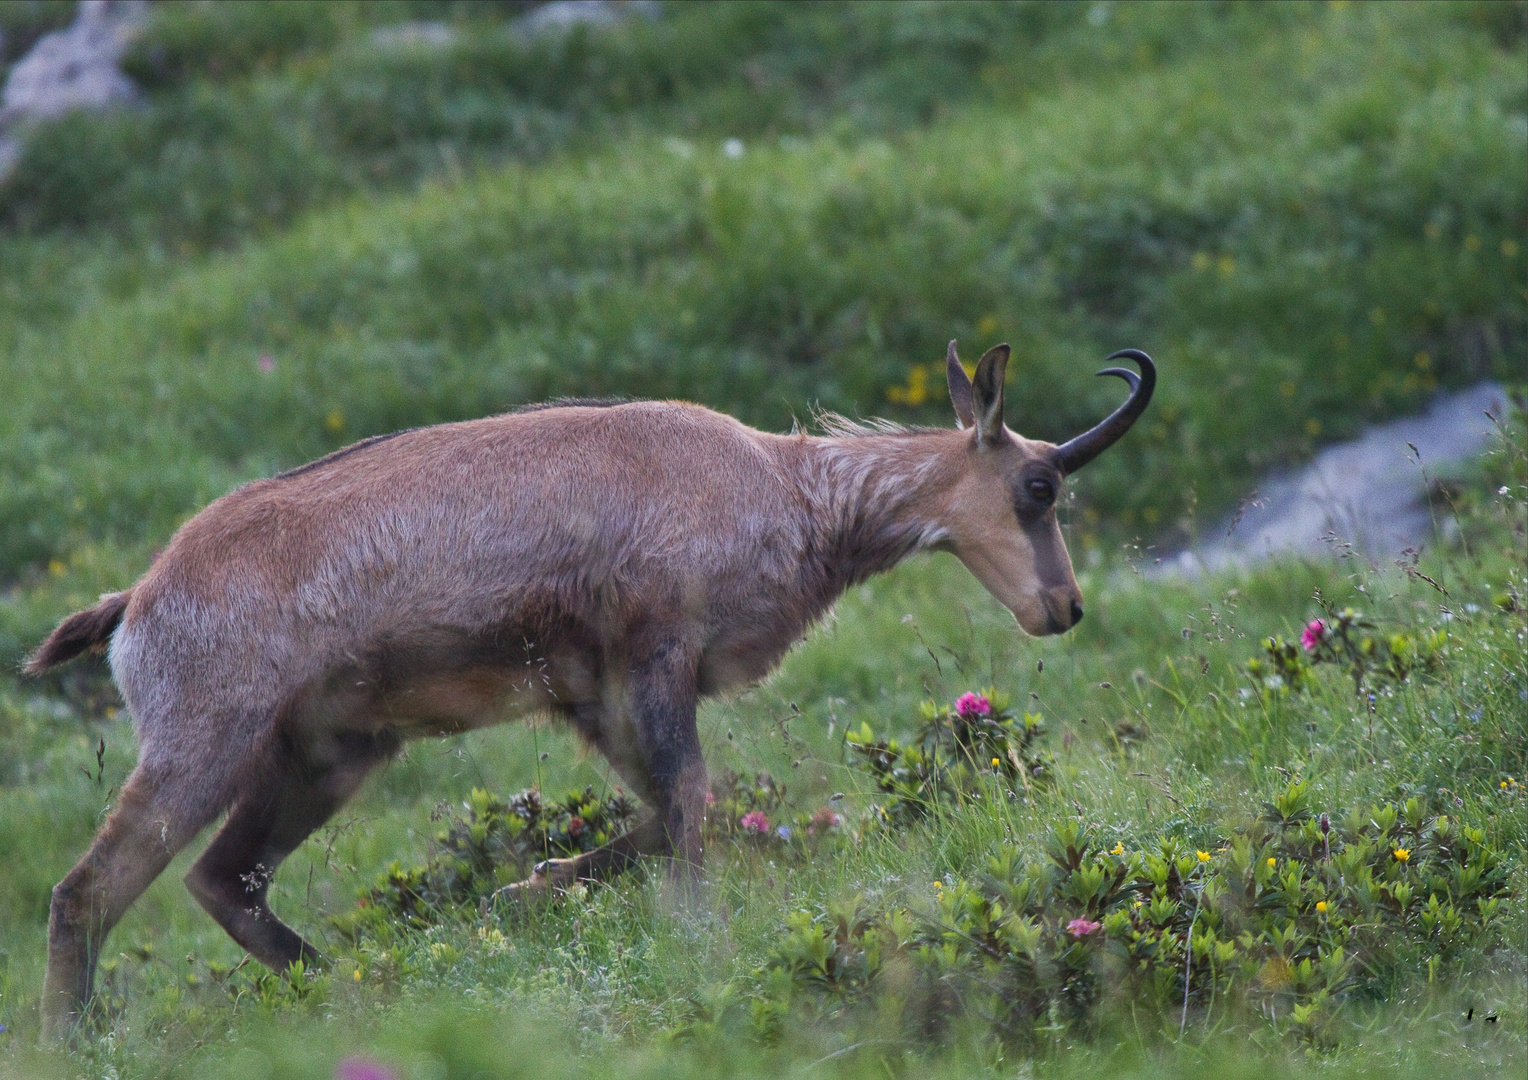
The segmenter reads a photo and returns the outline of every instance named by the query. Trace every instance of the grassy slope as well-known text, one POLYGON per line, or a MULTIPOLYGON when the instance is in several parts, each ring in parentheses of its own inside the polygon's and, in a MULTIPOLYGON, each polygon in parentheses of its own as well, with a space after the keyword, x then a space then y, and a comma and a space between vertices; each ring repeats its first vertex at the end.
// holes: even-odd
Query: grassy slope
MULTIPOLYGON (((688 15, 532 60, 499 41, 465 50, 423 99, 458 117, 464 94, 517 63, 546 77, 493 91, 546 119, 538 145, 424 116, 418 129, 332 141, 333 113, 300 114, 294 156, 269 155, 308 202, 272 203, 258 129, 207 128, 233 154, 211 178, 174 171, 201 143, 157 144, 156 168, 102 186, 112 198, 75 221, 45 214, 46 156, 7 193, 12 231, 0 239, 0 364, 14 395, 0 424, 0 566, 13 585, 0 609, 0 651, 12 659, 61 613, 130 578, 179 519, 231 485, 373 431, 476 414, 553 393, 607 391, 690 396, 773 425, 812 403, 943 422, 944 406, 890 404, 949 335, 1016 340, 1015 421, 1033 434, 1068 434, 1113 399, 1083 377, 1110 346, 1142 343, 1165 362, 1157 420, 1084 475, 1089 508, 1160 531, 1193 506, 1225 507, 1261 469, 1445 382, 1507 372, 1523 341, 1522 222, 1524 159, 1521 42, 1438 8, 1120 8, 1100 27, 1078 6, 1042 25, 994 8, 954 23, 934 4, 860 20, 848 8, 688 15), (441 146, 463 162, 520 161, 456 179, 441 146), (558 89, 591 71, 608 73, 572 102, 558 89), (737 161, 719 148, 733 134, 747 141, 737 161)), ((188 901, 173 866, 117 931, 115 988, 129 1004, 96 1060, 121 1075, 260 1073, 228 1040, 296 1075, 325 1075, 343 1047, 383 1045, 399 1059, 449 1058, 452 1073, 584 1070, 524 1031, 569 1033, 600 1070, 796 1069, 837 1048, 830 1029, 771 1053, 734 1040, 687 1058, 646 1042, 718 980, 748 980, 792 907, 865 889, 914 902, 932 873, 965 872, 1007 837, 1033 853, 1045 823, 1073 810, 1139 841, 1167 831, 1206 843, 1280 782, 1277 769, 1309 768, 1334 807, 1413 787, 1453 786, 1483 801, 1503 770, 1524 770, 1520 740, 1483 762, 1459 687, 1416 687, 1391 704, 1373 747, 1335 684, 1308 708, 1257 711, 1233 703, 1256 636, 1296 625, 1312 588, 1357 597, 1343 572, 1300 564, 1196 584, 1139 582, 1110 554, 1087 577, 1090 619, 1065 641, 1026 642, 950 561, 916 564, 859 592, 765 687, 704 712, 709 760, 786 775, 803 807, 837 789, 862 802, 865 779, 841 766, 840 736, 850 722, 902 727, 919 701, 991 682, 1041 700, 1067 771, 1054 803, 939 821, 903 843, 866 846, 839 863, 788 870, 719 857, 713 873, 728 922, 674 920, 635 882, 510 928, 514 950, 493 952, 468 924, 407 944, 404 974, 335 987, 327 1007, 269 1012, 209 985, 208 962, 237 963, 238 951, 188 901), (1111 755, 1113 724, 1129 718, 1149 733, 1129 759, 1111 755)), ((60 1064, 29 1056, 48 890, 78 853, 133 757, 127 726, 106 720, 88 672, 63 685, 0 687, 0 1024, 0 1070, 41 1076, 60 1064)), ((432 805, 478 787, 605 782, 562 732, 518 729, 415 747, 282 871, 276 907, 315 930, 389 859, 422 854, 432 805)), ((215 120, 240 101, 311 102, 346 86, 396 101, 440 60, 377 58, 345 24, 286 57, 266 50, 209 78, 167 62, 147 115, 50 131, 55 153, 102 161, 101 140, 161 139, 200 106, 215 120)), ((1496 956, 1436 1000, 1412 984, 1345 1036, 1339 1063, 1467 1072, 1480 1060, 1522 1059, 1521 949, 1496 956), (1500 1010, 1507 1032, 1477 1036, 1426 1020, 1464 1000, 1500 1010)), ((1510 733, 1523 676, 1521 638, 1485 622, 1467 650, 1477 686, 1500 688, 1487 721, 1510 733)), ((1444 584, 1481 602, 1502 583, 1521 547, 1478 568, 1460 560, 1444 584)), ((1433 618, 1431 590, 1399 576, 1369 583, 1387 608, 1433 618)), ((1524 805, 1479 801, 1478 817, 1522 859, 1524 805)), ((1174 1060, 1213 1075, 1234 1031, 1174 1060)), ((881 1065, 851 1054, 833 1060, 851 1073, 881 1065)), ((1096 527, 1079 514, 1077 548, 1096 527)))
MULTIPOLYGON (((578 149, 550 163, 433 182, 411 196, 351 202, 230 254, 180 259, 98 229, 108 253, 79 265, 74 234, 56 229, 25 248, 9 295, 20 310, 0 369, 19 393, 0 424, 0 567, 38 567, 93 543, 148 544, 229 485, 376 431, 473 415, 557 393, 620 392, 691 397, 776 427, 813 405, 942 421, 944 408, 922 388, 950 335, 975 348, 999 336, 1015 340, 1015 424, 1034 436, 1066 437, 1097 416, 1114 395, 1086 377, 1099 355, 1123 343, 1145 346, 1168 364, 1154 423, 1082 478, 1083 490, 1107 520, 1181 537, 1200 513, 1222 513, 1264 468, 1305 456, 1322 438, 1416 401, 1439 382, 1508 375, 1523 344, 1524 108, 1519 58, 1432 8, 1397 7, 1222 20, 1228 43, 1104 69, 1093 79, 1028 88, 1018 58, 984 68, 991 91, 885 140, 848 131, 752 143, 741 160, 727 158, 715 137, 662 137, 662 115, 607 148, 578 149), (72 317, 63 294, 32 287, 54 277, 87 301, 72 317)), ((1132 17, 1211 35, 1182 9, 1132 17)), ((1067 56, 1081 65, 1098 44, 1081 40, 1067 56)))
MULTIPOLYGON (((1313 586, 1392 621, 1435 623, 1439 597, 1424 582, 1298 563, 1204 582, 1145 582, 1125 571, 1087 580, 1093 614, 1079 634, 1062 640, 1025 640, 953 563, 925 560, 856 592, 767 686, 704 710, 703 735, 712 767, 770 768, 790 780, 799 806, 809 808, 837 789, 857 808, 870 797, 863 775, 842 766, 841 731, 864 718, 879 728, 905 729, 917 702, 995 680, 1048 714, 1063 781, 1038 802, 948 814, 911 833, 851 849, 834 859, 791 868, 713 849, 714 916, 675 918, 650 886, 632 881, 525 919, 465 920, 343 960, 325 1006, 265 1009, 251 987, 230 1014, 228 993, 211 981, 208 963, 236 964, 240 952, 188 902, 174 866, 117 930, 112 988, 125 1004, 115 1043, 95 1048, 100 1061, 136 1075, 249 1067, 228 1061, 234 1045, 282 1062, 281 1075, 324 1076, 339 1051, 366 1046, 400 1061, 433 1053, 467 1076, 469 1062, 490 1055, 489 1075, 519 1075, 491 1049, 524 1023, 561 1032, 611 1070, 628 1054, 672 1065, 650 1040, 723 982, 745 989, 777 937, 784 913, 856 893, 925 908, 932 878, 972 873, 999 844, 1036 859, 1048 824, 1075 812, 1132 847, 1172 834, 1209 849, 1295 771, 1316 780, 1318 804, 1339 812, 1403 790, 1430 796, 1443 786, 1465 801, 1455 814, 1482 825, 1519 860, 1511 925, 1521 925, 1526 804, 1495 791, 1497 780, 1528 765, 1519 719, 1525 687, 1521 618, 1481 613, 1451 627, 1456 651, 1445 678, 1421 680, 1383 699, 1371 734, 1341 677, 1325 681, 1308 703, 1244 700, 1238 665, 1256 650, 1256 635, 1298 626, 1313 586), (1123 755, 1110 732, 1126 719, 1144 728, 1144 740, 1123 755)), ((1 900, 8 952, 0 986, 18 1074, 52 1067, 24 1053, 39 970, 46 889, 70 862, 131 759, 131 738, 121 725, 88 720, 62 706, 12 697, 7 704, 7 757, 28 769, 0 795, 0 824, 10 861, 1 900), (100 781, 84 777, 98 736, 108 743, 100 781)), ((419 857, 432 806, 483 785, 504 791, 539 780, 549 789, 608 780, 561 732, 518 729, 416 746, 286 867, 277 883, 276 907, 322 936, 324 913, 340 912, 388 859, 419 857)), ((1525 958, 1515 947, 1445 965, 1436 993, 1420 978, 1395 986, 1385 1007, 1357 1005, 1342 1016, 1335 1064, 1469 1074, 1483 1062, 1521 1061, 1525 1016, 1515 990, 1525 958), (1464 1007, 1496 1012, 1503 1025, 1482 1036, 1458 1025, 1464 1007)), ((1424 568, 1453 592, 1452 604, 1482 606, 1514 575, 1521 593, 1524 539, 1502 527, 1522 516, 1518 498, 1489 507, 1499 523, 1493 538, 1424 568)), ((761 1063, 746 1038, 725 1038, 714 1051, 768 1068, 793 1067, 841 1047, 831 1028, 803 1030, 761 1063)), ((1277 1060, 1284 1051, 1276 1034, 1231 1013, 1189 1039, 1215 1062, 1231 1040, 1254 1038, 1277 1060)), ((724 1070, 704 1055, 688 1065, 709 1076, 724 1070)), ((560 1051, 552 1046, 533 1055, 555 1070, 560 1051)), ((1056 1052, 1049 1067, 1065 1073, 1069 1056, 1056 1052)), ((1189 1072, 1200 1050, 1178 1048, 1189 1072)))

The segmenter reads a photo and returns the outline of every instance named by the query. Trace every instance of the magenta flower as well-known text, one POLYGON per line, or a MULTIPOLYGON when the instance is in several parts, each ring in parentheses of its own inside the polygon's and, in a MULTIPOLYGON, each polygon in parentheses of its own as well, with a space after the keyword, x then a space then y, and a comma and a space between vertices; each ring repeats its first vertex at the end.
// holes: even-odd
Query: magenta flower
POLYGON ((823 807, 814 814, 809 825, 808 832, 814 835, 839 827, 843 824, 843 817, 828 807, 823 807))
POLYGON ((1082 918, 1078 918, 1070 921, 1067 925, 1067 932, 1075 938, 1082 939, 1096 932, 1102 928, 1102 923, 1082 918))
POLYGON ((960 697, 955 704, 956 711, 962 717, 968 719, 978 716, 985 716, 991 713, 991 705, 989 699, 985 696, 967 692, 960 697))
POLYGON ((755 810, 744 814, 740 820, 740 825, 744 831, 756 833, 762 835, 768 832, 770 827, 767 815, 761 811, 755 810))
POLYGON ((1327 633, 1328 628, 1324 620, 1318 618, 1307 624, 1301 636, 1301 644, 1306 652, 1314 651, 1318 644, 1327 633))
POLYGON ((336 1067, 334 1075, 335 1080, 400 1080, 398 1073, 384 1065, 363 1059, 355 1058, 348 1058, 341 1061, 336 1067))

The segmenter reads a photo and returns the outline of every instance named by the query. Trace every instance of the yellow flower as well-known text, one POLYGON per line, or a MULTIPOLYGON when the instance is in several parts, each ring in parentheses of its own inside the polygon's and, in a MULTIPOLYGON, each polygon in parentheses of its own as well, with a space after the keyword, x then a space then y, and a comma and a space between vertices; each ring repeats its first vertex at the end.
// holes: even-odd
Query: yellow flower
POLYGON ((1271 868, 1277 866, 1277 861, 1275 857, 1269 857, 1267 860, 1267 866, 1271 868))
POLYGON ((1211 861, 1211 856, 1208 852, 1200 850, 1196 850, 1196 854, 1199 862, 1204 863, 1211 861))
POLYGON ((1404 862, 1409 860, 1410 854, 1409 849, 1401 848, 1396 848, 1393 853, 1395 859, 1404 862))
POLYGON ((1122 842, 1117 842, 1113 849, 1109 853, 1118 856, 1123 855, 1124 853, 1122 842))
POLYGON ((332 410, 325 419, 325 426, 329 431, 337 433, 343 429, 345 421, 342 411, 337 408, 332 410))
POLYGON ((909 370, 908 379, 906 387, 897 386, 889 387, 886 391, 887 399, 895 403, 917 406, 923 403, 929 396, 928 384, 929 372, 927 365, 915 364, 909 370))
POLYGON ((932 882, 932 887, 938 890, 942 890, 943 886, 942 881, 936 880, 932 882))
POLYGON ((1316 905, 1316 910, 1320 913, 1324 913, 1328 910, 1328 906, 1327 902, 1323 900, 1324 901, 1318 901, 1316 905))
POLYGON ((360 968, 356 968, 353 973, 353 980, 358 982, 362 980, 363 977, 360 968))
POLYGON ((991 760, 992 765, 995 767, 1000 765, 1000 759, 997 757, 993 757, 991 760))

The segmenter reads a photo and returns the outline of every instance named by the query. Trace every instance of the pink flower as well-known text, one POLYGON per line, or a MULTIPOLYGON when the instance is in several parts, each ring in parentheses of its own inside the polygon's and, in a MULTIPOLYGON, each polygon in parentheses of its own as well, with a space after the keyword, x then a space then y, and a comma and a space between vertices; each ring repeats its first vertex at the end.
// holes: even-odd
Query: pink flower
POLYGON ((1067 925, 1067 932, 1075 938, 1082 939, 1096 932, 1102 928, 1102 923, 1082 918, 1078 918, 1070 921, 1067 925))
POLYGON ((261 355, 258 360, 258 368, 262 373, 269 374, 274 371, 275 363, 274 358, 269 355, 261 355))
POLYGON ((740 825, 744 831, 756 833, 762 835, 769 831, 769 821, 766 814, 761 811, 755 810, 744 814, 740 820, 740 825))
POLYGON ((814 814, 809 825, 809 832, 814 835, 839 827, 843 824, 843 817, 828 807, 823 807, 814 814))
POLYGON ((391 1069, 379 1063, 357 1058, 346 1058, 337 1065, 334 1074, 335 1080, 399 1080, 399 1075, 391 1069))
POLYGON ((1314 651, 1318 644, 1327 633, 1328 628, 1324 620, 1318 618, 1307 624, 1301 636, 1301 645, 1307 652, 1314 651))
POLYGON ((710 807, 714 805, 716 801, 716 798, 713 792, 707 791, 705 797, 705 806, 710 807))
POLYGON ((962 717, 968 719, 978 716, 990 715, 991 705, 988 698, 968 691, 958 699, 955 705, 957 713, 962 717))

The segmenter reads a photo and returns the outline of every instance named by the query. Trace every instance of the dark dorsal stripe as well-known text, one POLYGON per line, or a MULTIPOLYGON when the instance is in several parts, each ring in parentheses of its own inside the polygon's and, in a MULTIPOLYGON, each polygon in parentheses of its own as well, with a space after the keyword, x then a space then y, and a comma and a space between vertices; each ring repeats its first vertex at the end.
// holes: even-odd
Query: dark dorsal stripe
POLYGON ((395 432, 372 436, 337 450, 306 464, 276 474, 272 479, 279 480, 295 477, 317 469, 333 462, 397 437, 421 429, 416 427, 395 432))
MULTIPOLYGON (((369 437, 330 453, 313 461, 276 474, 271 478, 277 480, 287 479, 313 471, 336 461, 395 438, 422 429, 421 426, 369 437)), ((546 402, 527 404, 510 410, 511 415, 541 411, 554 408, 575 407, 607 408, 630 403, 633 399, 619 397, 599 398, 561 398, 546 402)))

